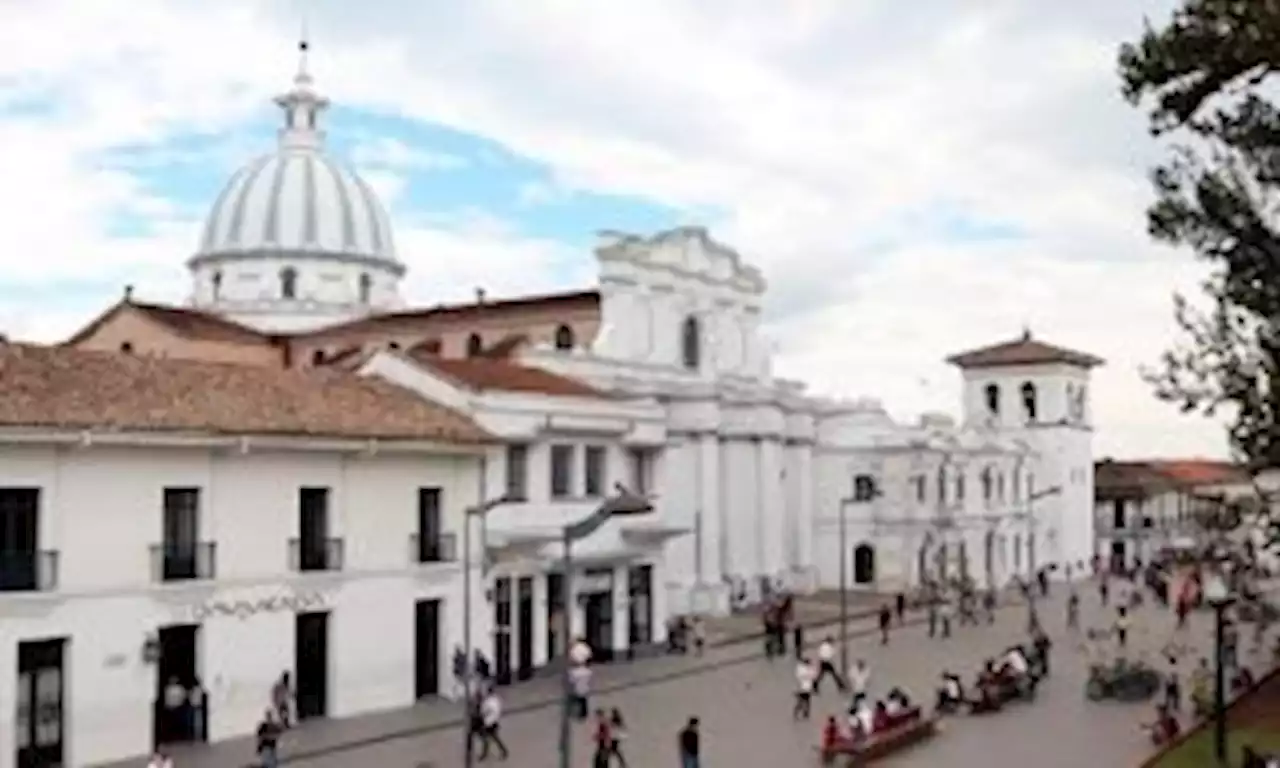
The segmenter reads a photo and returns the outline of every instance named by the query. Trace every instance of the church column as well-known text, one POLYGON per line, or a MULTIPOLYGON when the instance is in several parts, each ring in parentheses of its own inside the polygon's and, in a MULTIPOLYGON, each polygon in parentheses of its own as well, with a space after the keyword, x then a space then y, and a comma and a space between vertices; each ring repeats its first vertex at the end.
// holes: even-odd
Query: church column
POLYGON ((716 585, 720 583, 723 575, 724 562, 721 556, 721 540, 725 534, 722 524, 721 472, 721 445, 715 433, 702 433, 694 436, 696 447, 695 481, 698 485, 696 498, 698 502, 695 536, 698 540, 694 545, 699 548, 696 578, 700 584, 716 585))
POLYGON ((758 546, 761 552, 760 572, 773 578, 785 571, 786 561, 785 547, 788 536, 789 520, 784 510, 783 461, 781 443, 775 438, 765 438, 756 443, 760 484, 760 542, 758 546))
POLYGON ((800 474, 798 481, 798 508, 788 512, 797 518, 797 528, 799 535, 799 561, 795 564, 805 569, 815 565, 814 541, 817 513, 814 494, 814 478, 813 445, 806 443, 797 443, 794 447, 798 455, 797 467, 800 474))

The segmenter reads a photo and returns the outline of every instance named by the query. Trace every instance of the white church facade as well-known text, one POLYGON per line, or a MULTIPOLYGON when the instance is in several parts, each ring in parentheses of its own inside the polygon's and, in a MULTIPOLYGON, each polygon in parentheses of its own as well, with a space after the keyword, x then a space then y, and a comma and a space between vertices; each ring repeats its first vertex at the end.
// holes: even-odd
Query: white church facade
MULTIPOLYGON (((209 738, 247 735, 280 668, 304 675, 297 648, 314 641, 313 614, 334 611, 329 678, 306 672, 320 715, 354 715, 448 692, 444 660, 467 633, 510 681, 529 676, 566 646, 557 620, 568 610, 573 630, 613 657, 663 641, 667 617, 684 613, 723 614, 780 586, 804 592, 845 582, 857 589, 891 591, 952 574, 998 583, 1045 565, 1088 559, 1093 545, 1090 369, 1102 361, 1025 336, 951 358, 963 378, 961 418, 930 414, 911 424, 898 423, 873 399, 834 400, 810 395, 803 384, 776 376, 762 326, 768 290, 763 274, 701 227, 683 227, 647 236, 605 232, 595 252, 598 285, 561 294, 414 308, 399 293, 407 267, 396 253, 391 219, 360 175, 327 154, 321 124, 326 105, 305 67, 278 102, 286 117, 276 150, 237 171, 216 199, 190 259, 191 297, 185 306, 141 302, 130 292, 58 351, 119 360, 138 385, 189 364, 219 382, 218 372, 251 370, 305 388, 365 382, 408 413, 405 397, 456 425, 457 432, 392 439, 345 410, 354 401, 330 398, 328 418, 341 439, 304 423, 267 459, 260 422, 210 432, 213 417, 192 417, 182 434, 212 443, 195 451, 164 450, 158 475, 155 451, 103 452, 91 448, 111 422, 87 423, 57 447, 1 444, 17 460, 0 465, 0 492, 42 486, 40 522, 32 537, 0 526, 4 552, 19 551, 33 564, 54 549, 62 578, 0 590, 0 614, 22 617, 0 625, 0 658, 15 661, 31 643, 52 642, 25 677, 0 676, 0 718, 20 724, 18 742, 0 735, 0 768, 9 768, 37 736, 35 713, 57 691, 57 747, 69 764, 90 764, 144 752, 153 734, 150 706, 167 673, 151 641, 193 625, 200 639, 190 662, 210 692, 209 738), (147 544, 168 534, 166 513, 153 509, 168 487, 199 489, 199 523, 173 523, 192 564, 216 540, 218 565, 178 585, 147 579, 147 544), (574 548, 574 604, 562 604, 565 552, 556 539, 563 526, 589 514, 619 485, 652 498, 651 514, 612 521, 574 548), (96 551, 65 522, 93 507, 103 539, 121 552, 102 590, 86 588, 96 551), (294 569, 290 539, 301 539, 301 507, 319 504, 316 488, 340 512, 309 536, 313 565, 341 557, 342 568, 294 569), (213 646, 251 636, 260 623, 270 649, 215 658, 213 646), (191 612, 216 602, 250 605, 252 616, 191 612), (104 710, 100 696, 118 690, 136 706, 104 710), (361 633, 375 633, 392 644, 388 652, 369 652, 361 633), (245 538, 259 522, 280 542, 245 538), (465 509, 504 499, 479 520, 465 509)), ((292 412, 276 385, 260 384, 251 413, 292 412)), ((166 431, 143 415, 127 426, 144 440, 166 431)))

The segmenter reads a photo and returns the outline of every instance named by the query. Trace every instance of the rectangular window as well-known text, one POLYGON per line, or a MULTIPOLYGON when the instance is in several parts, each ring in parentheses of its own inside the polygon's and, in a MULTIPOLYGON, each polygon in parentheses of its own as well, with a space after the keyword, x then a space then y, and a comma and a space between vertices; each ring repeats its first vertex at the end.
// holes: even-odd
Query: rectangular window
POLYGON ((585 495, 589 497, 600 497, 604 494, 607 483, 606 452, 604 447, 598 446, 588 446, 584 452, 584 487, 585 495))
POLYGON ((199 524, 199 488, 165 488, 163 492, 163 528, 162 567, 164 580, 195 579, 197 575, 199 524))
POLYGON ((508 497, 515 499, 528 499, 528 447, 522 444, 508 445, 506 452, 506 493, 508 497))
POLYGON ((1112 523, 1114 528, 1118 530, 1125 528, 1125 502, 1121 499, 1115 499, 1113 502, 1113 519, 1112 523))
POLYGON ((34 590, 40 587, 40 554, 38 550, 39 506, 39 488, 0 488, 0 591, 19 591, 34 590))
POLYGON ((552 498, 567 498, 573 496, 573 469, 574 447, 570 445, 552 445, 550 451, 550 485, 552 498))
POLYGON ((417 562, 423 563, 438 562, 444 559, 442 549, 442 524, 441 513, 442 491, 437 487, 422 487, 418 489, 417 526, 417 562))
POLYGON ((652 492, 653 476, 654 452, 648 449, 632 448, 629 452, 629 461, 630 469, 628 490, 641 495, 647 495, 652 492))
POLYGON ((305 571, 328 570, 330 566, 328 554, 329 544, 329 489, 321 487, 304 487, 299 489, 299 569, 305 571))

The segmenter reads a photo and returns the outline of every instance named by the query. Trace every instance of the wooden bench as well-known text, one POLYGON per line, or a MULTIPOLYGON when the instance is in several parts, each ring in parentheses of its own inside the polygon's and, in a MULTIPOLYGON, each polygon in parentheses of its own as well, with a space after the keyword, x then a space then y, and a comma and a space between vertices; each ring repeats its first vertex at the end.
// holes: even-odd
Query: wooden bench
POLYGON ((882 733, 874 735, 866 741, 842 746, 827 752, 819 750, 824 765, 835 765, 838 758, 845 758, 844 767, 851 768, 865 765, 929 739, 938 732, 938 723, 936 717, 922 717, 882 733))

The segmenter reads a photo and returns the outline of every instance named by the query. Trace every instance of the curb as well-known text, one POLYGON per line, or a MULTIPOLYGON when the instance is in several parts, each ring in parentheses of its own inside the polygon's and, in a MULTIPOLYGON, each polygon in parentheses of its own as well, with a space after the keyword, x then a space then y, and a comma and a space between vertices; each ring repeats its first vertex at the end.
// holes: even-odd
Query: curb
MULTIPOLYGON (((328 746, 293 752, 279 757, 278 764, 284 765, 359 749, 387 742, 416 737, 464 726, 463 718, 458 718, 380 733, 328 746)), ((761 658, 759 652, 697 665, 686 669, 650 675, 626 682, 600 688, 592 691, 593 696, 605 695, 660 684, 751 662, 761 658)), ((559 705, 562 697, 555 695, 507 708, 505 714, 512 715, 536 711, 559 705)), ((707 647, 724 648, 764 639, 764 631, 726 638, 707 647)), ((849 629, 848 638, 853 639, 877 635, 879 627, 849 629)), ((916 616, 893 626, 899 628, 927 626, 927 618, 916 616)), ((827 627, 839 624, 841 620, 837 617, 803 624, 806 629, 827 627)), ((878 609, 850 612, 847 618, 851 621, 868 618, 878 614, 878 609)), ((1022 604, 1020 600, 1009 602, 1002 601, 996 605, 999 610, 1022 604)), ((245 763, 239 768, 260 768, 256 763, 245 763)), ((806 642, 806 647, 815 647, 818 643, 806 642)))

